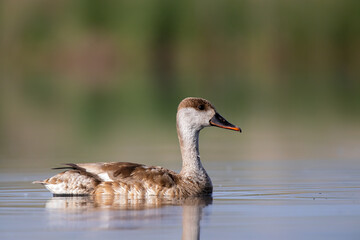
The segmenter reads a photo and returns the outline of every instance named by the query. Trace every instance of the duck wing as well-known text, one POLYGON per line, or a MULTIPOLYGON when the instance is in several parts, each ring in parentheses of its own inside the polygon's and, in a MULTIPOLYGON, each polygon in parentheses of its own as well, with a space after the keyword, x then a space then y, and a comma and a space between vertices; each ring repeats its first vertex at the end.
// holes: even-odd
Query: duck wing
POLYGON ((151 166, 146 166, 142 164, 133 163, 127 162, 101 162, 97 163, 84 163, 76 164, 70 163, 65 167, 56 169, 68 169, 79 170, 94 175, 99 179, 105 182, 113 182, 124 181, 129 183, 132 182, 142 182, 146 181, 164 187, 170 187, 174 185, 178 182, 179 178, 178 174, 175 172, 161 167, 151 166))

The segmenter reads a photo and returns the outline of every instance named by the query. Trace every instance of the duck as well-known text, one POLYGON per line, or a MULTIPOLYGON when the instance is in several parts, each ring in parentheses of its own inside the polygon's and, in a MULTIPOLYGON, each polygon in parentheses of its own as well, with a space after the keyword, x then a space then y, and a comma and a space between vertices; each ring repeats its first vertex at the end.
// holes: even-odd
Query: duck
POLYGON ((182 159, 182 168, 179 173, 159 166, 147 166, 143 164, 124 162, 108 162, 86 163, 69 163, 55 169, 63 169, 64 171, 42 181, 34 181, 33 183, 44 185, 54 196, 99 195, 119 195, 131 198, 146 198, 147 196, 170 197, 178 197, 182 198, 198 196, 211 195, 213 191, 213 187, 211 179, 200 161, 199 146, 199 133, 203 128, 212 126, 235 131, 242 132, 242 129, 230 123, 216 111, 215 107, 206 99, 194 97, 189 97, 182 100, 178 106, 176 118, 176 124, 182 159))

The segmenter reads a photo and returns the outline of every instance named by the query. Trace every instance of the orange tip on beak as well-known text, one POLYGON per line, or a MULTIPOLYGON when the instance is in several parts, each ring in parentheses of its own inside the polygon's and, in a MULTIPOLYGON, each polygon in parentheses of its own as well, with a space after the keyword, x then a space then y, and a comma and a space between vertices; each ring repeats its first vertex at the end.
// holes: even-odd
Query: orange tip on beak
POLYGON ((224 118, 220 115, 220 114, 216 113, 215 114, 210 121, 210 125, 226 129, 237 131, 242 132, 241 128, 238 127, 230 123, 224 118))

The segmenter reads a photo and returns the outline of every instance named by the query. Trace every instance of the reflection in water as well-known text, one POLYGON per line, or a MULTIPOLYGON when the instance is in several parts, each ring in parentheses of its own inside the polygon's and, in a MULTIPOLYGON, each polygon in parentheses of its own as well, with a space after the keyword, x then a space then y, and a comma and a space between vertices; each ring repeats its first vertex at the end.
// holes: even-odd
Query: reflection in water
POLYGON ((200 239, 200 223, 203 208, 212 203, 212 196, 193 197, 181 199, 150 197, 143 199, 129 199, 119 196, 100 196, 64 197, 53 197, 45 204, 49 214, 49 225, 55 228, 70 228, 74 230, 103 230, 138 229, 151 227, 154 221, 164 221, 168 224, 172 220, 176 220, 176 216, 181 214, 179 211, 182 207, 182 239, 200 239))

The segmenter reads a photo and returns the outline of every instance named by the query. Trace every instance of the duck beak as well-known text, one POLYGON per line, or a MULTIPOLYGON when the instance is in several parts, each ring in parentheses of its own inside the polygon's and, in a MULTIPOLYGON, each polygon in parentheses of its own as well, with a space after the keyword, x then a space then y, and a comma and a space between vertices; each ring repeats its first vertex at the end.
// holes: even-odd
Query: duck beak
POLYGON ((228 129, 236 131, 242 132, 241 128, 238 127, 230 123, 224 118, 219 114, 216 112, 214 116, 212 117, 210 121, 210 125, 226 129, 228 129))

